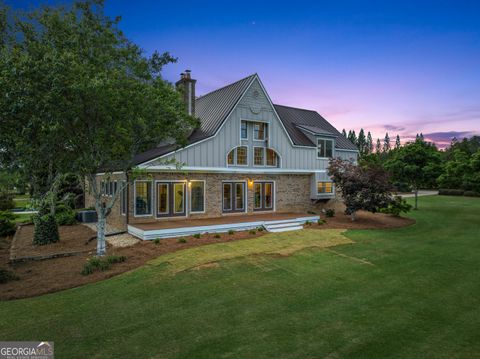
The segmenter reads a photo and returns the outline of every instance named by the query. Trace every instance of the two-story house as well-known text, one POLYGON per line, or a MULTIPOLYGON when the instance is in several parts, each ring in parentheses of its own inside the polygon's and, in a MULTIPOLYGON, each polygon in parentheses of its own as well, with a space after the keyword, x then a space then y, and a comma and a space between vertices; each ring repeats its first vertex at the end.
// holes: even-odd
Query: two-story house
MULTIPOLYGON (((242 226, 232 227, 232 223, 256 222, 249 227, 255 227, 262 218, 266 220, 286 220, 291 217, 308 218, 307 213, 317 212, 330 200, 335 199, 335 188, 327 173, 329 158, 336 157, 357 161, 358 149, 316 111, 273 104, 258 75, 252 75, 200 97, 195 97, 195 81, 187 70, 176 84, 182 91, 188 112, 200 119, 200 127, 190 134, 187 147, 178 148, 171 144, 164 144, 136 156, 135 165, 149 173, 145 178, 135 180, 124 192, 108 219, 109 223, 118 228, 127 228, 132 233, 146 239, 164 235, 162 229, 190 227, 209 227, 205 231, 226 231, 230 228, 246 229, 242 226), (205 218, 220 218, 216 221, 196 221, 205 218), (143 233, 147 229, 154 231, 148 236, 143 233), (172 220, 183 220, 182 224, 175 224, 172 220), (180 168, 170 162, 182 163, 180 168)), ((113 183, 105 183, 105 195, 111 194, 117 186, 113 183)), ((117 180, 123 180, 123 173, 116 173, 117 180)), ((177 235, 189 234, 184 231, 178 231, 177 235)))

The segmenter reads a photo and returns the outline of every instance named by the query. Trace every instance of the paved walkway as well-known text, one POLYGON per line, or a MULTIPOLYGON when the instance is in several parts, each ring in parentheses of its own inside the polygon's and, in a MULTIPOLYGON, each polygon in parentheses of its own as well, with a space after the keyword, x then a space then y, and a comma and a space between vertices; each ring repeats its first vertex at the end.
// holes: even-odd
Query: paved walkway
MULTIPOLYGON (((426 190, 419 190, 418 192, 418 196, 425 196, 438 195, 438 191, 426 190)), ((415 193, 409 193, 405 194, 400 194, 402 198, 406 198, 415 197, 415 193)))

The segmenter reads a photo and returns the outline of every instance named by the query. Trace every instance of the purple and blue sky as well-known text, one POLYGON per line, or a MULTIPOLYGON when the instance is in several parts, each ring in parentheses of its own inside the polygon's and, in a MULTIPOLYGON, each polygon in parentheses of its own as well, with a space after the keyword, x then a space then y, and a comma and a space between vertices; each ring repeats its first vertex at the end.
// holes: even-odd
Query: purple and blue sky
MULTIPOLYGON (((121 28, 129 38, 143 47, 147 54, 155 51, 168 51, 179 59, 178 63, 167 67, 163 76, 173 83, 184 69, 190 69, 197 80, 197 95, 203 94, 255 72, 259 74, 274 103, 317 110, 340 130, 344 128, 358 130, 362 127, 372 132, 374 138, 383 137, 388 130, 391 138, 398 134, 406 141, 422 131, 424 136, 442 146, 448 144, 453 136, 460 138, 480 133, 480 1, 388 1, 323 0, 319 1, 178 1, 106 0, 107 15, 122 15, 121 28)), ((29 0, 8 1, 19 6, 40 3, 29 0)))

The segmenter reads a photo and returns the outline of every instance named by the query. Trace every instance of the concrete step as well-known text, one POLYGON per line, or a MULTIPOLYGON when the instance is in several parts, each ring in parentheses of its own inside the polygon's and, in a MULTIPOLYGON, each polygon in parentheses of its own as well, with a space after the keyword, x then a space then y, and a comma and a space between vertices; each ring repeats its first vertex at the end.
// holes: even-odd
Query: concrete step
POLYGON ((288 221, 290 222, 286 222, 271 224, 266 224, 263 226, 270 228, 279 228, 291 226, 301 226, 302 224, 301 222, 297 221, 288 221))
POLYGON ((267 231, 274 233, 278 232, 282 232, 289 231, 299 230, 303 229, 303 226, 286 226, 288 227, 275 228, 267 229, 267 231))

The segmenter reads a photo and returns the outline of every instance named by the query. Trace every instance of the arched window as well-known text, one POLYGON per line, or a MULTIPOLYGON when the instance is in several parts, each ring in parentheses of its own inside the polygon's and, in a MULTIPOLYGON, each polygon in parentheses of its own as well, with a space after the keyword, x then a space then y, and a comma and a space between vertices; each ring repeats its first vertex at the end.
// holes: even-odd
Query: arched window
POLYGON ((246 146, 240 146, 233 149, 228 153, 227 160, 227 165, 247 166, 248 164, 248 147, 246 146))
POLYGON ((270 167, 279 167, 279 162, 280 162, 278 154, 272 149, 271 148, 267 148, 266 153, 266 165, 270 167))

